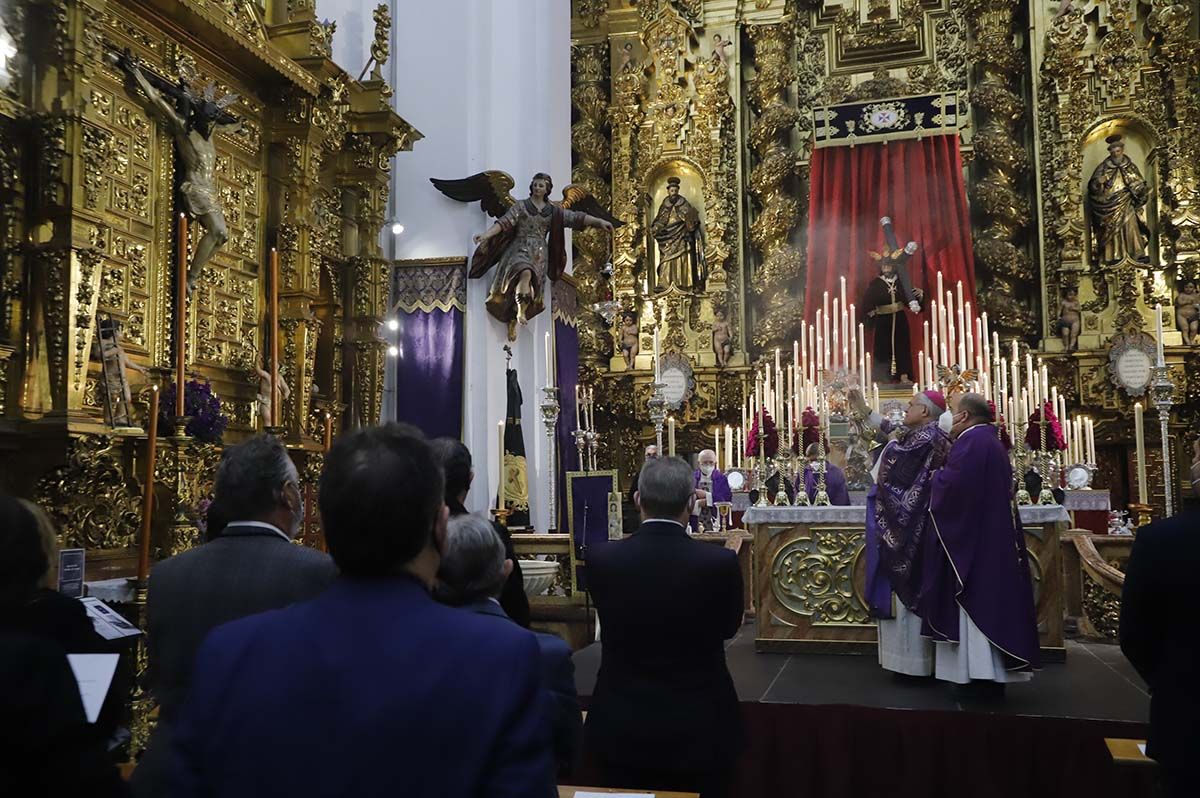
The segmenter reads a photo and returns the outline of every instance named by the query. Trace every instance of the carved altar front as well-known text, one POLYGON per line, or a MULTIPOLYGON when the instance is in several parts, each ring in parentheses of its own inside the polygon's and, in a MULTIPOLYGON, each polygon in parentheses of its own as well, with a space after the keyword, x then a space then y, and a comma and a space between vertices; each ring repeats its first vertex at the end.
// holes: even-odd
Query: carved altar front
MULTIPOLYGON (((743 520, 753 537, 755 606, 757 621, 756 650, 792 653, 875 653, 878 638, 876 621, 870 617, 866 598, 865 505, 837 507, 750 507, 743 520)), ((1061 661, 1065 656, 1063 620, 1064 596, 1059 536, 1069 517, 1062 506, 1020 506, 1019 511, 1029 558, 1040 645, 1044 659, 1061 661)))

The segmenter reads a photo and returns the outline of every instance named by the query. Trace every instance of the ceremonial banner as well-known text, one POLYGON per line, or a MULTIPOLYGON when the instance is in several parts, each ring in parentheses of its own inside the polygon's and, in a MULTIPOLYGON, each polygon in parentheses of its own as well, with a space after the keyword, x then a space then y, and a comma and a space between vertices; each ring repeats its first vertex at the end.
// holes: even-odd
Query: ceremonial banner
POLYGON ((530 508, 528 474, 525 443, 521 421, 523 399, 516 369, 506 369, 507 403, 504 436, 504 505, 510 512, 506 526, 512 531, 523 531, 530 526, 530 508))
POLYGON ((937 285, 936 273, 942 271, 945 288, 952 290, 962 280, 964 300, 976 305, 973 252, 958 135, 932 135, 919 138, 852 146, 829 146, 815 150, 812 155, 805 305, 805 319, 811 324, 827 290, 832 298, 840 295, 840 278, 846 277, 848 302, 857 305, 857 319, 866 320, 869 309, 862 306, 869 283, 880 273, 878 262, 869 253, 883 251, 886 242, 880 218, 890 216, 900 246, 911 240, 919 246, 906 265, 912 286, 925 292, 920 315, 901 309, 901 317, 909 326, 908 342, 914 364, 922 344, 922 322, 930 319, 929 304, 937 285))
MULTIPOLYGON (((581 469, 574 437, 576 405, 575 389, 578 384, 579 346, 577 323, 577 290, 573 279, 567 274, 552 283, 552 303, 556 361, 556 383, 559 388, 560 412, 556 433, 558 451, 557 474, 557 496, 566 496, 566 472, 581 469)), ((558 504, 557 530, 562 532, 567 530, 567 511, 561 499, 558 504)))
POLYGON ((464 326, 466 299, 466 258, 442 258, 396 262, 393 271, 393 314, 399 325, 396 342, 396 420, 419 427, 430 438, 443 436, 461 439, 462 434, 465 351, 464 326))

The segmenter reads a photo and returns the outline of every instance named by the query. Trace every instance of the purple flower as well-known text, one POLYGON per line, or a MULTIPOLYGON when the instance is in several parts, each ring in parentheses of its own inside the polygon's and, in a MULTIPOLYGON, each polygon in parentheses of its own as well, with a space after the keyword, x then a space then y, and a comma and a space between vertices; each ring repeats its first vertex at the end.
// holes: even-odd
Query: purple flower
MULTIPOLYGON (((207 380, 203 381, 193 379, 185 382, 185 415, 190 417, 184 430, 198 441, 220 443, 224 432, 228 424, 228 417, 221 412, 221 403, 219 398, 213 391, 211 385, 207 380)), ((160 425, 170 428, 174 422, 174 411, 176 399, 176 388, 174 384, 170 384, 163 390, 160 405, 160 425)))

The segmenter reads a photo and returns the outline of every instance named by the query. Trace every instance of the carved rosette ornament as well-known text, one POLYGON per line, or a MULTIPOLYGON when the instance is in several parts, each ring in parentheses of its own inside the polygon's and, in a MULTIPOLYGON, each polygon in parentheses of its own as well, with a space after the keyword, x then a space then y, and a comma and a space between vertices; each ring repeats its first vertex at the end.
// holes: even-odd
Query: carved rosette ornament
POLYGON ((748 32, 755 49, 756 75, 749 85, 749 98, 756 116, 750 128, 750 141, 754 154, 754 165, 749 174, 749 187, 757 208, 757 214, 750 227, 751 239, 760 256, 753 278, 755 292, 759 298, 759 314, 754 327, 754 343, 764 349, 783 346, 791 340, 801 320, 802 306, 795 296, 794 288, 803 266, 802 256, 789 242, 789 236, 799 217, 801 205, 792 192, 797 167, 796 158, 790 147, 789 135, 799 119, 799 112, 787 103, 786 90, 796 77, 791 48, 795 25, 789 20, 775 24, 748 27, 748 32))
POLYGON ((966 0, 963 6, 972 27, 970 53, 978 71, 971 98, 977 129, 973 142, 975 150, 975 176, 971 188, 971 199, 982 218, 982 226, 975 236, 976 269, 981 281, 980 298, 995 326, 1005 333, 1022 336, 1034 328, 1033 298, 1029 289, 1034 277, 1030 257, 1014 242, 1022 238, 1032 216, 1023 192, 1031 163, 1020 138, 1025 124, 1024 101, 1009 87, 1021 85, 1022 53, 1018 43, 1014 17, 1016 6, 1009 0, 966 0))

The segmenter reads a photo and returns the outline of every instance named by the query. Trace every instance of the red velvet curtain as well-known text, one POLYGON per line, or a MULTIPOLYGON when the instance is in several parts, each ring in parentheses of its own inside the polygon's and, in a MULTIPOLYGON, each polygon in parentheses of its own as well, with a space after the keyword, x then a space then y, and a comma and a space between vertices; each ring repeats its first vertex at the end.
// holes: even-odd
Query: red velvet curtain
MULTIPOLYGON (((964 299, 977 309, 969 215, 962 177, 962 164, 957 136, 946 135, 886 143, 821 148, 814 152, 811 164, 810 204, 805 319, 813 324, 825 290, 837 297, 842 275, 846 276, 848 301, 858 306, 858 320, 866 318, 861 299, 869 283, 878 273, 878 263, 869 257, 868 250, 880 251, 885 242, 879 218, 891 216, 899 245, 915 240, 921 248, 909 259, 907 268, 913 287, 924 290, 928 299, 936 289, 936 275, 940 269, 946 289, 952 290, 959 279, 963 282, 964 299)), ((927 301, 919 318, 907 312, 914 365, 922 345, 922 321, 930 319, 927 301)), ((873 339, 867 335, 868 352, 873 339)))

